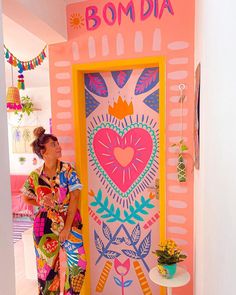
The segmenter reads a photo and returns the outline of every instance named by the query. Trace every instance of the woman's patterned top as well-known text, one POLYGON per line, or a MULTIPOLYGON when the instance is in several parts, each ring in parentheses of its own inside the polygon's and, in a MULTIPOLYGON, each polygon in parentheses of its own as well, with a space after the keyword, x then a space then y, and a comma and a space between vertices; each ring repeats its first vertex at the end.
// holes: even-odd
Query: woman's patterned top
POLYGON ((35 199, 41 208, 48 209, 48 207, 55 210, 59 212, 67 211, 70 199, 70 192, 78 189, 81 190, 82 186, 75 170, 69 163, 58 161, 56 173, 52 179, 47 176, 44 172, 44 165, 30 173, 22 189, 23 194, 30 199, 35 199), (45 204, 45 197, 50 198, 51 202, 49 206, 47 201, 45 204))

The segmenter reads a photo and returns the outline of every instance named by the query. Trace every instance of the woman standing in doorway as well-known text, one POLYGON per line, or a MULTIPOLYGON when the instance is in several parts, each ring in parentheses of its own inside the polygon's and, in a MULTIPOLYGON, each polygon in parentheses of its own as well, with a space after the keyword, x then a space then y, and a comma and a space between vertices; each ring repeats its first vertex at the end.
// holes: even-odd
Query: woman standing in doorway
POLYGON ((60 161, 61 153, 61 148, 56 137, 50 134, 45 134, 45 128, 39 127, 34 130, 34 134, 36 138, 31 145, 35 154, 44 160, 44 165, 32 172, 28 177, 23 187, 23 197, 26 203, 40 207, 34 221, 33 232, 37 266, 39 295, 60 294, 60 280, 59 271, 60 265, 59 252, 62 247, 65 250, 67 259, 66 276, 65 285, 65 294, 75 295, 79 294, 84 280, 86 265, 85 254, 83 245, 81 229, 82 227, 80 214, 78 208, 79 192, 82 186, 76 172, 70 164, 60 161))

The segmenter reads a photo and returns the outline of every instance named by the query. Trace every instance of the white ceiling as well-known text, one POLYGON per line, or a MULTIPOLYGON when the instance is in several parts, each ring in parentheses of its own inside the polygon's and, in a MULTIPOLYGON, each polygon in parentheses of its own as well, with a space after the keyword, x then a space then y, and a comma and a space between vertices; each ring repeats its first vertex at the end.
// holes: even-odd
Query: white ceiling
MULTIPOLYGON (((65 23, 66 5, 69 4, 79 2, 85 2, 89 0, 50 0, 50 2, 47 0, 3 0, 3 29, 4 43, 9 50, 20 60, 30 60, 37 56, 48 42, 50 44, 66 41, 63 36, 66 24, 65 23), (59 8, 55 12, 55 4, 59 8)), ((43 64, 32 70, 24 72, 25 82, 25 86, 29 88, 49 86, 49 65, 48 58, 45 58, 43 64)), ((11 86, 12 82, 11 73, 11 65, 6 61, 6 87, 11 86)), ((16 85, 18 72, 16 67, 13 67, 15 85, 16 85)))
MULTIPOLYGON (((3 15, 3 31, 4 43, 9 50, 20 60, 29 60, 35 57, 39 54, 46 44, 36 36, 31 33, 5 15, 3 15)), ((33 70, 27 71, 24 72, 25 82, 26 87, 36 87, 49 86, 49 67, 48 58, 46 58, 42 64, 33 70)), ((5 63, 6 75, 6 85, 7 87, 11 85, 11 65, 7 62, 5 63)), ((18 72, 16 67, 13 67, 14 82, 16 86, 18 72)))

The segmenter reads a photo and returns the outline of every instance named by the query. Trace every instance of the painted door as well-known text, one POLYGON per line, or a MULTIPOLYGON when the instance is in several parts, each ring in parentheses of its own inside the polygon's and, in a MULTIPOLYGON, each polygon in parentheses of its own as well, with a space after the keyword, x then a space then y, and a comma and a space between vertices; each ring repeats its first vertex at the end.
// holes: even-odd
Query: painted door
POLYGON ((156 263, 156 259, 152 253, 157 247, 160 238, 159 223, 159 202, 157 192, 155 188, 158 184, 159 176, 159 67, 152 67, 108 72, 84 73, 86 106, 86 125, 88 149, 88 179, 90 254, 91 280, 91 294, 117 295, 122 294, 159 294, 159 288, 152 283, 148 277, 148 272, 156 263))

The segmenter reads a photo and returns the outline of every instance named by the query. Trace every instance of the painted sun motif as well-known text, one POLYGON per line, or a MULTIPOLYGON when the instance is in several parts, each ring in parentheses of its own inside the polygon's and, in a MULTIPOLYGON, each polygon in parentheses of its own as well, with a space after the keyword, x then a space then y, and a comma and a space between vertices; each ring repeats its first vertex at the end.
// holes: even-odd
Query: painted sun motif
POLYGON ((70 25, 73 29, 77 29, 82 27, 83 25, 84 27, 84 18, 78 13, 73 13, 70 17, 70 25))

